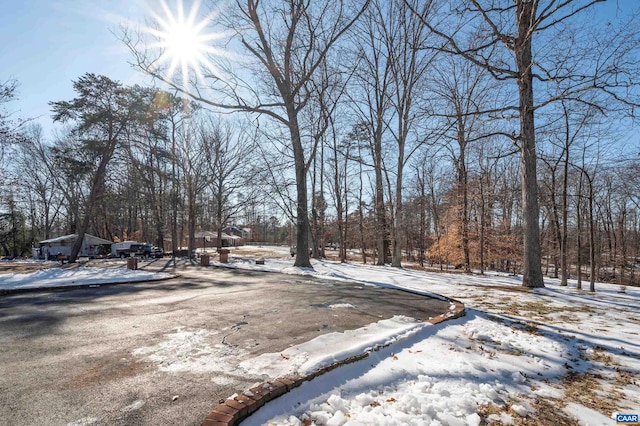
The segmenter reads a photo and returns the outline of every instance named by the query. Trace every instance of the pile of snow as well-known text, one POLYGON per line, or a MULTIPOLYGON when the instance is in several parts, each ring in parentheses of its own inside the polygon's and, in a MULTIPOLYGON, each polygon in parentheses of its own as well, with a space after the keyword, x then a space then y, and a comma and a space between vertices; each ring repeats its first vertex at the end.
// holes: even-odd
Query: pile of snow
POLYGON ((249 374, 261 377, 265 380, 274 379, 294 374, 305 375, 331 364, 355 356, 389 345, 394 342, 404 339, 414 334, 428 324, 403 316, 396 316, 390 319, 377 322, 366 327, 321 335, 308 342, 288 348, 280 353, 264 354, 241 363, 240 367, 249 374))
POLYGON ((0 275, 0 290, 6 290, 27 289, 60 287, 82 285, 95 285, 111 283, 117 283, 152 280, 159 279, 168 278, 172 276, 171 274, 150 272, 139 270, 130 270, 122 268, 106 268, 84 267, 73 269, 50 268, 30 273, 13 273, 0 275))
MULTIPOLYGON (((512 400, 514 395, 531 393, 532 378, 538 381, 557 378, 566 375, 565 360, 576 355, 571 347, 560 344, 547 336, 532 334, 497 322, 478 312, 470 312, 468 317, 453 321, 450 325, 427 326, 410 336, 398 336, 397 343, 357 363, 342 367, 322 378, 330 384, 307 383, 295 391, 268 404, 245 422, 249 425, 266 424, 300 425, 308 418, 319 424, 344 424, 348 419, 357 424, 428 424, 435 422, 452 425, 480 424, 481 417, 477 413, 479 406, 491 404, 500 406, 512 400)), ((524 417, 532 410, 525 405, 511 405, 511 411, 494 416, 491 420, 510 424, 513 415, 524 417)), ((546 396, 558 396, 546 388, 546 396)), ((268 364, 263 371, 270 371, 268 364)))

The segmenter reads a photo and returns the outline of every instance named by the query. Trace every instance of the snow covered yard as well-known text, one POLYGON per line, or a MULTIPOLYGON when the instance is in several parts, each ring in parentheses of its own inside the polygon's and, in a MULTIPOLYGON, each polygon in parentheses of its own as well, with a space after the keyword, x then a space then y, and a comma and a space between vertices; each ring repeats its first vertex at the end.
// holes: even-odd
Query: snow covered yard
POLYGON ((126 269, 122 267, 115 268, 95 267, 80 267, 71 269, 52 267, 31 272, 0 274, 0 290, 20 290, 87 285, 94 285, 140 281, 154 280, 168 278, 173 275, 166 273, 160 273, 138 270, 134 271, 126 269))
MULTIPOLYGON (((399 425, 561 424, 614 425, 614 413, 638 413, 640 409, 640 288, 627 288, 623 294, 617 285, 597 284, 595 294, 577 290, 575 281, 563 288, 556 279, 546 279, 546 288, 527 291, 520 288, 520 277, 488 273, 484 276, 424 272, 413 270, 313 260, 313 269, 294 268, 287 247, 233 248, 229 264, 211 262, 217 266, 279 272, 352 282, 359 287, 374 286, 401 287, 421 292, 441 294, 462 301, 467 307, 466 317, 436 325, 417 322, 405 317, 396 317, 343 333, 330 333, 280 352, 247 359, 240 353, 229 353, 209 345, 206 333, 198 330, 179 330, 157 346, 140 348, 134 355, 164 361, 177 358, 170 370, 182 373, 195 368, 211 372, 213 381, 220 371, 249 375, 266 381, 290 374, 305 374, 331 362, 374 347, 384 347, 364 359, 329 372, 269 403, 245 420, 244 424, 323 425, 399 425), (264 265, 255 264, 260 257, 266 261, 264 265)), ((160 276, 149 272, 86 267, 73 270, 54 268, 27 274, 0 274, 0 288, 39 286, 57 286, 133 280, 160 276)), ((338 303, 327 308, 331 310, 354 309, 358 306, 338 303)), ((191 268, 184 273, 200 275, 203 269, 191 268)))
MULTIPOLYGON (((319 261, 313 261, 314 269, 292 268, 290 259, 284 257, 268 259, 263 267, 243 258, 239 249, 229 267, 268 270, 352 281, 366 285, 393 286, 440 294, 460 300, 467 306, 467 317, 435 326, 424 325, 403 333, 395 343, 363 360, 337 369, 267 404, 242 424, 325 425, 354 425, 358 424, 397 425, 564 424, 615 425, 615 413, 636 413, 640 411, 640 288, 628 288, 621 294, 617 285, 597 284, 595 294, 577 290, 575 280, 563 288, 556 279, 546 279, 547 288, 528 291, 521 290, 519 277, 494 274, 468 276, 319 261)), ((274 355, 271 362, 253 360, 266 376, 274 378, 292 371, 287 356, 274 355)), ((331 347, 339 351, 341 344, 334 339, 331 347)))

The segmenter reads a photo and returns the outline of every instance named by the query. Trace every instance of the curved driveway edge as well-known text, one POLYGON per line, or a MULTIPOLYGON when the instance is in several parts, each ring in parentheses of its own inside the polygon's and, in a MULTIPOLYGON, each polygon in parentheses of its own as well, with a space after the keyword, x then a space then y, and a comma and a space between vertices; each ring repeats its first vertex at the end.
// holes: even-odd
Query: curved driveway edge
MULTIPOLYGON (((235 397, 219 401, 219 405, 208 415, 201 426, 235 426, 255 412, 265 404, 313 379, 337 368, 367 358, 372 353, 389 345, 376 347, 362 354, 339 361, 304 376, 297 375, 280 378, 270 382, 265 382, 250 389, 235 397)), ((433 325, 464 316, 466 312, 464 304, 456 300, 440 295, 436 295, 443 299, 449 301, 452 305, 448 311, 437 316, 424 321, 433 325)), ((410 290, 404 290, 415 294, 424 295, 410 290)))

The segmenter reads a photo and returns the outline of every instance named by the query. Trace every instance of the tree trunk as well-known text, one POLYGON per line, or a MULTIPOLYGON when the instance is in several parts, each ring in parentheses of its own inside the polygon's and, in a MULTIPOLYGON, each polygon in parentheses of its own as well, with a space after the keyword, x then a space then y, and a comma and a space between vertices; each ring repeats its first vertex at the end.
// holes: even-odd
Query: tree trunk
POLYGON ((457 113, 457 140, 459 147, 459 154, 457 172, 457 180, 458 204, 460 229, 462 240, 462 246, 464 257, 464 269, 465 273, 471 273, 469 242, 469 224, 467 175, 466 162, 466 145, 465 134, 466 132, 462 114, 459 110, 457 113))
POLYGON ((589 196, 588 200, 589 206, 589 223, 590 261, 590 291, 595 292, 596 267, 595 252, 595 234, 594 211, 594 204, 593 181, 587 176, 589 187, 589 196))
POLYGON ((222 200, 220 194, 222 194, 219 188, 218 195, 217 206, 216 210, 217 244, 217 248, 218 250, 222 248, 222 239, 223 217, 223 209, 222 200))
POLYGON ((307 184, 307 170, 305 160, 304 151, 300 137, 300 131, 294 106, 289 104, 287 108, 289 123, 289 128, 294 155, 296 181, 297 203, 297 212, 296 223, 297 233, 296 244, 297 248, 294 266, 299 267, 312 267, 310 262, 309 251, 309 235, 310 229, 308 215, 307 184))
POLYGON ((569 152, 569 137, 567 133, 567 137, 565 147, 565 157, 563 173, 562 202, 562 230, 560 242, 561 256, 561 286, 567 286, 568 273, 567 256, 568 246, 567 248, 568 236, 568 186, 569 152))
POLYGON ((619 262, 620 267, 619 278, 619 284, 624 285, 625 274, 626 270, 627 256, 627 248, 625 232, 626 213, 627 213, 625 206, 622 206, 620 214, 618 221, 618 227, 620 246, 620 250, 621 258, 619 262))
MULTIPOLYGON (((561 248, 561 244, 560 225, 556 212, 554 214, 554 219, 552 223, 553 227, 552 226, 553 241, 552 245, 553 259, 554 264, 553 269, 553 278, 558 278, 559 274, 559 266, 560 256, 558 256, 558 251, 562 252, 561 248)), ((554 210, 555 208, 555 201, 554 203, 554 210)))
POLYGON ((517 6, 518 35, 515 45, 515 53, 517 68, 519 72, 518 85, 519 96, 521 160, 522 170, 523 236, 523 286, 533 288, 544 287, 544 283, 541 264, 541 253, 539 231, 539 216, 536 143, 535 139, 533 87, 531 26, 535 20, 533 14, 533 1, 518 1, 517 6))
POLYGON ((337 151, 334 150, 335 169, 334 172, 334 189, 336 200, 336 215, 338 231, 339 241, 339 257, 341 262, 345 262, 345 259, 343 255, 343 250, 345 242, 344 239, 344 216, 342 199, 341 194, 341 189, 339 177, 339 171, 337 155, 337 151))
POLYGON ((486 222, 486 205, 485 198, 484 177, 485 173, 483 173, 480 178, 480 206, 481 210, 480 215, 480 225, 479 248, 480 274, 483 275, 485 270, 485 244, 486 222))
POLYGON ((386 216, 384 200, 384 188, 382 172, 382 148, 381 141, 382 137, 381 130, 382 126, 380 125, 375 135, 374 148, 375 187, 375 202, 376 224, 376 229, 377 265, 382 267, 386 262, 386 250, 387 246, 386 242, 387 238, 386 233, 386 216))
POLYGON ((171 232, 172 244, 171 243, 172 251, 172 258, 175 262, 176 253, 179 246, 177 225, 178 207, 178 178, 176 168, 177 157, 176 148, 176 126, 172 121, 172 134, 171 138, 172 146, 172 195, 171 199, 172 207, 172 228, 171 232))
POLYGON ((393 249, 392 258, 392 267, 396 267, 400 268, 402 265, 402 253, 401 234, 403 218, 402 190, 403 182, 402 183, 403 169, 402 164, 404 160, 404 144, 403 142, 399 148, 398 161, 399 161, 397 173, 396 189, 395 212, 393 220, 393 236, 392 245, 393 249))
POLYGON ((365 237, 364 220, 364 211, 363 207, 364 203, 363 198, 363 181, 362 177, 363 175, 362 168, 362 164, 360 161, 359 166, 360 170, 359 177, 360 181, 358 203, 359 227, 360 238, 360 242, 362 259, 363 264, 367 264, 366 249, 365 237))
POLYGON ((424 267, 425 242, 426 226, 426 198, 424 176, 420 177, 419 170, 418 171, 418 180, 420 201, 419 206, 420 210, 419 227, 419 263, 421 267, 424 267))
POLYGON ((344 234, 342 238, 343 242, 341 246, 341 262, 345 262, 347 259, 347 252, 348 230, 348 207, 349 205, 347 171, 349 155, 348 152, 348 146, 345 153, 344 164, 344 198, 344 221, 343 232, 344 234))
POLYGON ((93 180, 83 219, 80 223, 80 225, 76 232, 78 236, 71 250, 69 258, 69 263, 75 263, 77 259, 83 244, 84 236, 88 228, 96 202, 102 192, 104 185, 103 185, 106 172, 106 168, 114 152, 117 142, 114 140, 109 140, 103 154, 93 180))
POLYGON ((193 188, 194 182, 189 183, 191 184, 187 184, 187 198, 188 206, 187 211, 188 233, 188 240, 189 240, 187 257, 191 258, 194 252, 195 248, 196 211, 196 198, 197 196, 193 188))
POLYGON ((582 289, 582 226, 581 207, 582 203, 581 201, 582 193, 583 173, 581 172, 578 188, 578 192, 577 211, 577 218, 576 216, 577 224, 577 289, 582 289))

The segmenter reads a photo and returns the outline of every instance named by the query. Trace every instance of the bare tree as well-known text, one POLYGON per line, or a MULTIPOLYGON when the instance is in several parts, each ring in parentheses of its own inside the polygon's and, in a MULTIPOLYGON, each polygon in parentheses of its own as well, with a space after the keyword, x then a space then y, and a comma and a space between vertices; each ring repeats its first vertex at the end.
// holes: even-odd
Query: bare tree
POLYGON ((254 196, 250 193, 242 193, 252 188, 246 183, 251 177, 249 172, 251 163, 251 156, 254 151, 253 142, 247 134, 240 134, 239 129, 229 121, 222 121, 210 116, 203 122, 199 131, 203 138, 210 141, 212 151, 209 166, 209 173, 211 177, 210 186, 215 212, 214 216, 217 232, 217 239, 218 249, 222 247, 222 231, 230 219, 236 216, 243 208, 246 202, 254 196))
POLYGON ((436 96, 441 99, 444 111, 435 114, 446 118, 444 136, 455 143, 446 145, 451 154, 456 171, 457 183, 457 199, 459 214, 460 232, 464 257, 464 268, 467 273, 471 272, 469 241, 469 222, 468 155, 469 144, 482 139, 480 116, 476 112, 485 110, 491 88, 487 80, 487 72, 468 61, 453 56, 449 56, 438 62, 440 66, 435 67, 432 89, 436 96))
POLYGON ((41 239, 47 239, 51 238, 52 227, 57 218, 62 206, 61 190, 58 186, 53 166, 53 157, 50 147, 45 143, 42 128, 36 125, 25 127, 24 134, 24 140, 20 143, 16 162, 19 168, 20 177, 24 187, 28 193, 27 198, 32 199, 32 226, 34 235, 41 239), (39 167, 34 167, 34 160, 38 163, 39 167))
POLYGON ((561 2, 537 0, 494 1, 472 0, 468 2, 455 2, 455 10, 461 13, 445 17, 439 22, 433 22, 422 9, 412 8, 428 27, 442 38, 444 45, 441 51, 462 56, 476 65, 485 69, 500 81, 513 81, 517 84, 518 105, 509 105, 496 110, 505 113, 509 111, 517 112, 519 120, 519 135, 507 135, 518 143, 521 155, 524 263, 523 268, 523 287, 543 287, 539 233, 539 212, 536 161, 536 134, 534 116, 535 110, 561 99, 579 99, 582 93, 597 89, 616 100, 628 99, 628 92, 634 84, 631 70, 637 66, 637 54, 629 60, 628 54, 637 48, 634 36, 629 39, 629 31, 636 31, 629 22, 618 30, 599 35, 611 42, 586 46, 576 43, 578 51, 559 47, 557 40, 573 38, 571 33, 562 32, 572 20, 602 0, 570 0, 561 2), (534 102, 534 80, 542 83, 553 82, 563 87, 560 94, 534 102), (481 37, 468 37, 469 32, 460 30, 474 26, 481 37), (536 40, 541 40, 547 49, 533 49, 536 40))
POLYGON ((210 172, 210 164, 212 160, 215 143, 211 139, 217 135, 208 134, 202 121, 207 119, 200 114, 193 117, 187 125, 183 127, 177 139, 176 152, 186 199, 187 223, 188 249, 188 255, 191 256, 195 248, 195 237, 199 213, 203 208, 203 203, 200 196, 213 180, 213 176, 210 172))
POLYGON ((11 79, 4 81, 0 81, 0 164, 1 164, 4 156, 5 148, 21 140, 22 138, 19 132, 20 127, 25 123, 19 120, 17 122, 11 118, 11 113, 6 109, 4 105, 15 99, 17 94, 17 90, 19 85, 17 81, 13 79, 11 79))
MULTIPOLYGON (((307 173, 318 145, 313 144, 306 149, 299 121, 300 112, 305 108, 313 92, 310 86, 311 80, 325 60, 328 52, 361 15, 368 5, 368 0, 355 10, 342 1, 319 4, 300 0, 289 0, 281 4, 251 0, 244 2, 237 0, 227 19, 227 24, 239 43, 256 62, 252 64, 254 73, 264 90, 262 95, 253 82, 244 81, 242 73, 238 71, 222 75, 222 69, 230 70, 226 64, 205 69, 211 95, 203 93, 200 71, 192 80, 193 85, 187 86, 171 78, 166 68, 157 68, 157 61, 162 54, 155 55, 147 49, 140 49, 130 33, 125 32, 122 38, 133 54, 135 66, 198 101, 221 110, 242 111, 267 116, 287 128, 293 154, 297 194, 296 222, 297 226, 297 251, 295 266, 310 267, 309 254, 309 231, 307 189, 307 173), (216 94, 222 95, 222 99, 215 99, 216 94), (210 70, 217 69, 217 74, 210 70)), ((245 63, 242 68, 252 68, 245 63)))
MULTIPOLYGON (((429 43, 430 33, 424 24, 402 0, 389 2, 387 6, 387 25, 381 26, 381 34, 385 41, 385 53, 389 59, 391 71, 392 93, 391 102, 394 113, 393 121, 387 124, 396 143, 396 158, 390 163, 395 163, 394 173, 395 177, 395 187, 392 192, 394 197, 391 211, 391 235, 393 251, 392 256, 392 266, 401 267, 402 253, 401 237, 402 231, 404 170, 406 165, 428 136, 419 133, 417 127, 419 119, 423 117, 426 109, 420 103, 421 99, 420 94, 425 92, 426 73, 438 52, 419 49, 429 43)), ((431 12, 427 9, 423 9, 423 18, 431 12)), ((417 0, 411 7, 417 7, 417 0)))
MULTIPOLYGON (((368 147, 370 152, 371 166, 375 175, 374 208, 375 212, 375 244, 377 256, 376 265, 385 265, 389 248, 388 225, 385 197, 383 173, 384 166, 383 157, 385 148, 383 140, 391 110, 392 87, 391 82, 391 62, 385 52, 386 41, 379 35, 380 29, 385 23, 384 7, 385 3, 381 1, 374 1, 357 25, 354 32, 354 53, 358 59, 354 73, 353 84, 348 94, 360 121, 370 126, 368 147)), ((363 155, 360 161, 364 161, 363 155)))

